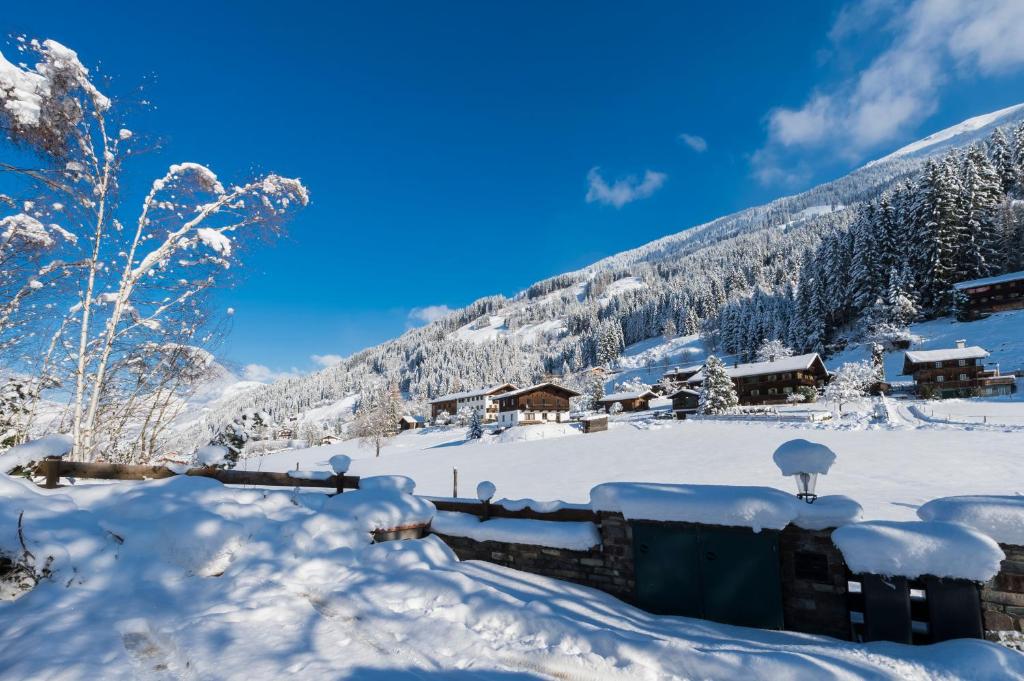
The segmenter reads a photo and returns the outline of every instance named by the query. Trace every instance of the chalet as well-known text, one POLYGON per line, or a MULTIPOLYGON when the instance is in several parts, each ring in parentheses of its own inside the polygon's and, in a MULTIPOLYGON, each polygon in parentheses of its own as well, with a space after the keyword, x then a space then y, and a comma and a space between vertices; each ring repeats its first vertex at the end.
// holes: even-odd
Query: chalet
POLYGON ((498 420, 500 425, 507 426, 569 421, 570 398, 580 396, 577 392, 551 382, 546 382, 499 395, 497 399, 498 405, 498 420))
POLYGON ((631 412, 638 411, 644 411, 650 409, 650 400, 658 397, 653 391, 649 390, 639 391, 623 392, 610 394, 598 400, 598 404, 602 406, 606 412, 610 412, 614 404, 621 404, 623 411, 631 412))
POLYGON ((402 431, 412 430, 422 428, 426 425, 424 417, 408 415, 403 415, 399 421, 399 430, 402 431))
MULTIPOLYGON (((774 404, 785 403, 790 395, 802 387, 818 389, 824 386, 829 378, 829 374, 820 356, 816 352, 769 361, 734 365, 725 369, 733 382, 741 405, 774 404)), ((703 369, 686 381, 691 388, 699 387, 705 378, 703 369)))
POLYGON ((1024 270, 996 276, 965 281, 954 284, 953 288, 961 300, 958 304, 958 316, 962 319, 974 320, 995 312, 1019 309, 1024 309, 1024 270))
POLYGON ((295 437, 295 431, 291 428, 285 428, 278 429, 274 434, 274 439, 291 439, 295 437))
POLYGON ((1013 375, 1001 376, 998 369, 985 370, 984 361, 990 354, 979 346, 966 346, 964 341, 957 341, 954 348, 906 352, 902 374, 913 376, 918 394, 924 397, 961 397, 1007 395, 1015 391, 1015 379, 1013 375))
POLYGON ((327 434, 319 439, 319 445, 328 445, 337 443, 342 442, 342 438, 333 434, 327 434))
POLYGON ((668 396, 672 401, 672 410, 675 417, 679 419, 685 419, 688 414, 692 414, 697 412, 699 404, 699 391, 689 388, 683 388, 668 396))
POLYGON ((431 418, 436 419, 443 411, 453 416, 468 407, 481 414, 485 422, 497 420, 497 407, 495 400, 496 396, 515 390, 515 386, 508 383, 441 396, 431 401, 431 418))

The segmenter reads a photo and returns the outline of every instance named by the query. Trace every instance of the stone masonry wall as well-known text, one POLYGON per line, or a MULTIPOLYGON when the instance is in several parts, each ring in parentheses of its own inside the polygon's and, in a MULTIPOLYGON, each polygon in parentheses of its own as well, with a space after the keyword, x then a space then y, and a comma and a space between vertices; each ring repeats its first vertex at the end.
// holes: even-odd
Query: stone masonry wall
POLYGON ((847 596, 848 586, 845 561, 831 540, 831 529, 815 531, 801 529, 791 525, 780 532, 780 568, 785 630, 827 635, 849 641, 851 633, 847 596))
POLYGON ((1006 556, 1002 563, 1000 573, 994 578, 983 586, 981 596, 986 634, 993 639, 1006 638, 1005 634, 1011 632, 1017 633, 1017 639, 1024 643, 1024 576, 1024 546, 1000 544, 1006 556))

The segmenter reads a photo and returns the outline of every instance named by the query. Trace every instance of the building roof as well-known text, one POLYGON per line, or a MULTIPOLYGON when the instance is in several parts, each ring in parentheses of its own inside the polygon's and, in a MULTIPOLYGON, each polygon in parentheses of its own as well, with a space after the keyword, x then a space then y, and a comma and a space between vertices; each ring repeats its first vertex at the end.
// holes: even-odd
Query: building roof
POLYGON ((601 403, 610 402, 615 402, 627 400, 632 400, 646 398, 654 398, 658 396, 650 390, 645 390, 643 391, 622 392, 609 394, 597 401, 601 403))
POLYGON ((425 423, 425 419, 421 416, 403 415, 400 420, 401 421, 412 423, 425 423))
POLYGON ((952 348, 932 350, 908 351, 905 355, 903 374, 908 374, 910 366, 917 364, 965 359, 980 359, 988 357, 989 353, 984 349, 978 346, 970 346, 962 348, 952 348))
POLYGON ((685 367, 674 367, 665 372, 663 375, 665 377, 683 373, 688 373, 692 374, 698 372, 703 368, 703 364, 697 364, 685 367))
POLYGON ((667 396, 671 399, 681 395, 699 396, 699 392, 688 388, 683 388, 667 396))
MULTIPOLYGON (((737 378, 803 370, 807 370, 816 362, 820 362, 824 365, 818 353, 808 353, 808 354, 793 356, 771 361, 740 364, 736 366, 726 366, 727 375, 731 378, 737 378)), ((704 370, 702 370, 686 381, 691 384, 704 382, 704 370)))
POLYGON ((502 394, 500 397, 505 398, 519 396, 545 388, 552 388, 565 393, 570 397, 579 395, 581 394, 563 386, 552 382, 544 382, 502 394))
POLYGON ((515 389, 514 385, 509 383, 505 383, 477 389, 449 394, 438 397, 430 401, 430 404, 460 400, 461 399, 467 399, 489 395, 506 388, 515 389))
POLYGON ((1024 271, 1017 271, 996 276, 971 280, 955 283, 953 289, 961 290, 1020 280, 1024 280, 1024 271))

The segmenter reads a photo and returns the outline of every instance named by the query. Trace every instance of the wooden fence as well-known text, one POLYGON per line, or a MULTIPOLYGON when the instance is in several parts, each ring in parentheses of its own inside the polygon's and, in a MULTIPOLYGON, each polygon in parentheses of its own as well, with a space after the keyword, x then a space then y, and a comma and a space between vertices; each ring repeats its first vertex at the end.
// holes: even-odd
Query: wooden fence
MULTIPOLYGON (((76 478, 114 480, 139 480, 168 478, 180 474, 163 466, 76 462, 64 461, 58 458, 50 458, 39 462, 36 467, 37 474, 45 476, 44 488, 57 488, 60 478, 76 478)), ((317 478, 294 477, 286 473, 210 468, 203 467, 186 470, 182 475, 215 479, 226 485, 244 485, 282 487, 309 487, 334 489, 338 494, 347 489, 359 489, 359 476, 335 475, 317 478)))

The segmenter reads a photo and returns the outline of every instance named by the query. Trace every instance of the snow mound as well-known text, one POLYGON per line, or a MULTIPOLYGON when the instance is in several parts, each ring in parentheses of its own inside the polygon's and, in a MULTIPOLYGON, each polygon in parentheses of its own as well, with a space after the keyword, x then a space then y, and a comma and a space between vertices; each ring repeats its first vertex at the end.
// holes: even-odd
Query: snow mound
POLYGON ((329 464, 334 473, 340 475, 347 473, 351 465, 351 459, 348 455, 340 454, 330 457, 329 464))
POLYGON ((39 461, 48 457, 62 457, 71 452, 73 441, 69 435, 59 434, 51 434, 13 447, 0 456, 0 473, 4 473, 18 466, 24 466, 35 461, 39 461))
POLYGON ((804 503, 800 505, 798 516, 793 522, 798 527, 809 530, 820 530, 828 528, 835 528, 857 522, 862 518, 863 510, 860 504, 854 500, 844 495, 829 495, 820 497, 810 504, 804 503))
POLYGON ((918 516, 924 521, 940 521, 960 523, 975 529, 1000 543, 1018 545, 1024 545, 1024 496, 979 496, 959 496, 936 499, 928 502, 918 509, 918 516))
POLYGON ((827 474, 836 459, 836 455, 831 449, 824 445, 803 439, 794 439, 784 443, 777 448, 773 455, 773 460, 784 476, 792 476, 801 473, 814 473, 827 474))
POLYGON ((327 480, 331 478, 333 474, 329 471, 312 471, 288 470, 287 476, 294 479, 303 480, 327 480))
POLYGON ((481 502, 491 500, 496 492, 496 486, 491 481, 483 481, 478 484, 476 489, 477 497, 481 502))
POLYGON ((323 512, 346 518, 351 518, 363 532, 371 533, 380 530, 390 530, 408 526, 429 524, 437 511, 430 501, 400 491, 381 487, 372 489, 362 488, 353 492, 336 495, 327 499, 322 508, 323 512))
POLYGON ((359 484, 360 490, 375 491, 395 491, 407 494, 413 494, 415 487, 415 481, 406 476, 400 475, 382 475, 361 478, 359 484))
POLYGON ((570 503, 560 500, 549 500, 539 501, 531 498, 511 499, 504 498, 495 503, 506 509, 512 511, 518 511, 526 509, 530 509, 539 513, 549 513, 564 509, 587 510, 591 508, 588 504, 582 504, 570 503))
POLYGON ((586 551, 602 543, 596 526, 589 522, 565 522, 527 519, 493 518, 483 521, 468 513, 438 511, 432 523, 432 530, 441 534, 468 538, 477 541, 492 541, 532 545, 580 551, 586 551))
POLYGON ((224 464, 227 460, 228 449, 220 445, 206 445, 196 450, 196 458, 199 465, 206 467, 212 467, 224 464))
POLYGON ((924 575, 972 580, 981 582, 989 580, 998 573, 1005 555, 993 539, 977 531, 957 523, 924 521, 897 522, 893 521, 870 521, 841 527, 832 533, 832 541, 839 549, 852 572, 915 578, 924 575))
POLYGON ((559 423, 547 423, 543 424, 511 427, 494 437, 491 441, 505 444, 548 439, 582 434, 581 429, 573 424, 559 423))
POLYGON ((799 516, 801 503, 793 496, 773 488, 748 486, 696 485, 622 482, 600 484, 590 491, 591 508, 596 511, 621 512, 626 519, 701 523, 726 526, 750 527, 757 533, 766 528, 781 530, 799 516))

